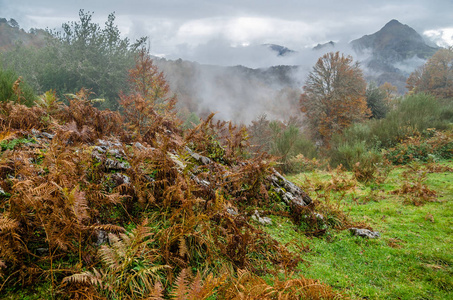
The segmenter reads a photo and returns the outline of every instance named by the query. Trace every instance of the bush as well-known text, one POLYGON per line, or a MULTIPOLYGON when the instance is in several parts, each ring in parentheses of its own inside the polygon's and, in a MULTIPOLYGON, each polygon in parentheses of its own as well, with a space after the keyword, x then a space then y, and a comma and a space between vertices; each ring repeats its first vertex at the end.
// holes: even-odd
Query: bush
POLYGON ((383 147, 389 147, 393 146, 402 140, 419 133, 423 135, 429 134, 428 129, 433 128, 442 130, 447 128, 451 118, 451 112, 452 108, 441 104, 436 98, 430 95, 422 94, 409 95, 401 101, 397 109, 389 113, 386 118, 373 123, 371 133, 376 139, 380 141, 383 147))
POLYGON ((288 163, 289 173, 297 173, 313 171, 317 169, 323 169, 327 166, 324 160, 319 160, 315 158, 310 159, 306 157, 302 154, 299 154, 294 157, 290 158, 288 163))
POLYGON ((453 131, 437 132, 430 129, 432 137, 427 138, 419 136, 414 137, 410 137, 403 142, 388 150, 385 155, 387 159, 391 161, 394 164, 406 164, 415 160, 425 162, 438 159, 449 159, 453 157, 453 131))
POLYGON ((348 170, 352 170, 354 164, 360 161, 362 156, 367 152, 367 149, 365 141, 359 141, 361 142, 350 143, 346 143, 339 145, 336 149, 332 149, 330 159, 330 164, 335 167, 341 164, 348 170))
POLYGON ((280 121, 275 120, 271 121, 267 120, 265 114, 256 119, 247 129, 250 135, 251 152, 267 152, 277 157, 279 162, 279 170, 288 173, 300 172, 303 164, 305 164, 305 159, 309 160, 317 156, 317 150, 315 144, 304 135, 299 128, 299 124, 290 120, 285 124, 280 121), (295 158, 299 155, 299 159, 295 158))
POLYGON ((357 181, 366 183, 371 182, 381 183, 385 181, 391 169, 390 162, 384 159, 382 154, 375 151, 369 151, 361 155, 359 161, 355 163, 353 168, 354 176, 357 181))
MULTIPOLYGON (((451 105, 446 105, 440 102, 433 96, 423 94, 409 95, 405 99, 400 99, 398 108, 388 113, 386 119, 374 120, 370 120, 364 123, 355 124, 344 131, 341 135, 337 135, 332 138, 331 148, 328 152, 333 166, 343 164, 345 168, 352 170, 355 163, 361 160, 361 156, 368 151, 378 151, 385 148, 394 147, 388 153, 387 158, 394 163, 404 163, 412 159, 425 159, 428 154, 433 154, 430 144, 424 144, 415 139, 409 140, 410 137, 419 136, 421 137, 432 136, 435 129, 443 130, 447 128, 452 120, 453 114, 453 110, 451 105), (409 141, 407 145, 397 145, 405 140, 409 141)), ((446 148, 438 151, 443 151, 442 157, 446 157, 450 153, 448 143, 442 143, 446 148)))

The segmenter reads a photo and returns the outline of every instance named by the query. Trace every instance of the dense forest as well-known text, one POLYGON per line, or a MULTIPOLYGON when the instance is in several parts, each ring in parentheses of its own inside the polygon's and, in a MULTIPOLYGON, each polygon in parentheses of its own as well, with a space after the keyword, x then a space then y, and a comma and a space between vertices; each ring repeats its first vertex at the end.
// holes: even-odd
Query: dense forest
MULTIPOLYGON (((35 37, 2 48, 0 74, 0 294, 9 299, 291 299, 388 298, 390 294, 339 279, 335 282, 321 272, 309 271, 325 248, 334 247, 343 239, 348 245, 387 254, 374 239, 384 225, 359 213, 371 205, 383 205, 364 212, 369 215, 399 205, 397 210, 417 209, 427 223, 440 222, 436 232, 442 239, 433 241, 437 248, 435 258, 423 252, 429 270, 411 271, 411 282, 421 282, 434 299, 441 299, 453 291, 453 259, 449 251, 453 190, 444 185, 446 201, 429 182, 429 173, 451 179, 453 151, 453 49, 440 49, 408 77, 406 95, 400 95, 391 83, 377 84, 366 81, 360 66, 352 57, 338 52, 327 53, 318 59, 298 92, 293 88, 286 92, 298 100, 284 119, 272 119, 265 113, 246 125, 223 120, 210 112, 200 115, 190 109, 196 99, 180 98, 147 50, 146 37, 133 43, 121 36, 112 13, 103 27, 92 21, 92 14, 81 10, 79 21, 63 24, 62 31, 34 30, 27 34, 35 37), (344 233, 350 232, 369 232, 370 240, 344 233)), ((398 251, 408 242, 389 235, 381 238, 387 249, 398 251)), ((19 35, 23 33, 16 22, 0 19, 0 30, 19 35)), ((396 292, 396 297, 429 297, 405 286, 396 292)), ((407 264, 417 264, 410 252, 407 264)))

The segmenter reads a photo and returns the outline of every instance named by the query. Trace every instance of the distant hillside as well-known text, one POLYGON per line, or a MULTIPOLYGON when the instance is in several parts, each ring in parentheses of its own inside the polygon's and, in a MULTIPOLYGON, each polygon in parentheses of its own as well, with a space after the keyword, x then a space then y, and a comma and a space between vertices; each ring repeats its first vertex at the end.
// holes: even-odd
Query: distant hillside
POLYGON ((426 44, 423 38, 413 29, 407 25, 402 24, 396 20, 390 20, 382 29, 375 33, 370 35, 366 35, 358 39, 352 41, 351 44, 356 52, 362 52, 365 50, 371 50, 375 59, 380 59, 389 62, 399 62, 403 60, 411 58, 415 56, 422 59, 426 59, 432 56, 437 50, 437 49, 426 44))
POLYGON ((199 114, 205 116, 214 110, 219 118, 241 122, 248 123, 260 115, 265 113, 272 118, 277 118, 283 120, 287 118, 292 114, 298 114, 298 103, 303 82, 297 80, 298 66, 277 66, 261 69, 253 69, 242 66, 226 67, 207 65, 186 61, 180 59, 175 61, 155 58, 155 63, 164 73, 172 89, 178 96, 179 105, 199 114))
POLYGON ((387 81, 397 86, 400 92, 405 92, 405 83, 410 71, 430 57, 438 50, 438 48, 427 45, 421 35, 407 25, 402 24, 396 20, 390 20, 384 27, 374 34, 364 36, 351 42, 353 49, 359 54, 369 53, 372 55, 363 63, 369 70, 369 80, 375 80, 379 85, 387 81))
POLYGON ((4 18, 0 18, 0 50, 9 50, 13 48, 16 43, 23 43, 24 45, 31 46, 42 47, 45 43, 45 39, 48 35, 47 31, 40 29, 33 29, 28 33, 19 27, 19 25, 13 18, 8 21, 4 18))

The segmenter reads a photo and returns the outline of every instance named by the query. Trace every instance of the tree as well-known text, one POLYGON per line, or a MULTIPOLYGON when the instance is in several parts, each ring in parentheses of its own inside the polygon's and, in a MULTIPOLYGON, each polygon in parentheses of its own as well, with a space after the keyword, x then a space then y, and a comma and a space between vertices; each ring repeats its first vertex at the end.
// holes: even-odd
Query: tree
POLYGON ((383 91, 385 94, 384 102, 388 109, 389 110, 395 109, 396 105, 395 101, 397 97, 398 93, 398 91, 397 87, 388 82, 384 82, 380 87, 379 85, 379 89, 383 91))
POLYGON ((79 20, 62 24, 62 32, 48 30, 49 37, 45 47, 38 49, 19 45, 12 51, 5 53, 3 60, 6 65, 13 69, 35 88, 39 93, 52 89, 57 91, 61 95, 67 93, 75 93, 82 88, 88 89, 98 97, 107 100, 102 104, 104 108, 117 109, 119 91, 126 91, 128 87, 127 82, 128 70, 133 67, 135 55, 145 41, 144 37, 133 44, 126 38, 122 38, 119 30, 115 23, 115 17, 113 13, 109 15, 104 27, 92 21, 92 13, 79 10, 79 20))
POLYGON ((358 63, 354 63, 351 56, 344 56, 338 52, 334 53, 332 52, 326 54, 320 58, 309 74, 300 99, 301 109, 306 116, 308 124, 315 139, 319 139, 328 146, 331 137, 333 133, 338 133, 355 122, 364 120, 370 115, 370 111, 367 105, 365 96, 366 88, 366 83, 358 63))
POLYGON ((449 47, 448 49, 440 49, 427 61, 425 65, 417 69, 411 74, 407 80, 407 87, 410 92, 413 93, 425 92, 440 98, 453 98, 453 47, 449 47))
POLYGON ((134 133, 138 139, 143 138, 151 144, 158 132, 166 131, 165 128, 172 124, 179 124, 174 109, 177 100, 175 96, 170 95, 170 88, 163 73, 153 63, 151 58, 146 50, 142 49, 136 56, 136 63, 135 67, 129 70, 130 94, 127 95, 123 93, 120 94, 120 104, 124 115, 134 133))
POLYGON ((377 119, 384 118, 388 110, 388 106, 386 104, 385 100, 387 96, 386 91, 376 86, 376 84, 372 82, 368 86, 366 90, 366 99, 367 105, 371 111, 371 117, 377 119))

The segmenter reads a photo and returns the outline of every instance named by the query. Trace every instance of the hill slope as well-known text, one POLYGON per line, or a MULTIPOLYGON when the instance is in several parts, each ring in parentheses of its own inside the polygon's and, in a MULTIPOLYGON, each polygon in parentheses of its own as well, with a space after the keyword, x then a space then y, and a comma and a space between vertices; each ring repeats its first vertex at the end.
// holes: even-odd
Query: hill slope
POLYGON ((25 32, 23 29, 19 28, 19 24, 12 19, 8 21, 4 18, 0 18, 0 50, 11 50, 16 43, 22 43, 27 46, 33 46, 40 47, 44 46, 46 37, 50 35, 44 30, 40 29, 32 29, 30 33, 25 32))
POLYGON ((425 60, 432 56, 439 48, 428 46, 421 36, 414 29, 393 19, 377 32, 373 34, 364 36, 350 42, 352 47, 359 55, 368 52, 372 55, 362 63, 369 69, 369 73, 374 75, 368 75, 368 80, 372 80, 382 85, 385 82, 389 82, 398 87, 399 92, 404 92, 407 78, 410 72, 418 66, 423 64, 425 60))
POLYGON ((402 24, 396 20, 390 20, 384 27, 374 34, 364 36, 350 42, 356 52, 362 52, 365 50, 371 50, 375 59, 380 59, 389 63, 399 62, 403 60, 411 58, 415 56, 422 59, 426 59, 432 56, 437 50, 437 49, 426 44, 422 37, 412 28, 407 25, 402 24))

